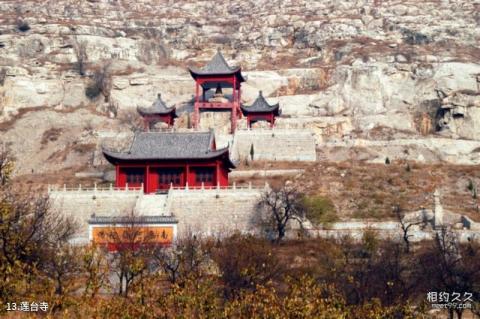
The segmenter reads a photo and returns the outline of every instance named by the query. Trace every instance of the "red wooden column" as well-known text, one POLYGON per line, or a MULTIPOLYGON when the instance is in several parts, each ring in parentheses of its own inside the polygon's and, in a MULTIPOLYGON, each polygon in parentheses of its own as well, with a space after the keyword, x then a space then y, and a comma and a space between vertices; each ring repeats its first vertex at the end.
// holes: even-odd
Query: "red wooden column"
POLYGON ((273 111, 270 115, 270 127, 273 128, 274 124, 274 118, 273 111))
POLYGON ((199 112, 199 83, 197 79, 196 81, 196 92, 194 106, 194 128, 197 129, 198 129, 199 121, 199 116, 200 118, 199 112))
POLYGON ((120 184, 120 167, 117 163, 116 168, 116 172, 115 187, 121 187, 119 186, 120 184))
POLYGON ((241 102, 241 86, 239 83, 239 86, 237 90, 237 94, 238 108, 239 112, 238 114, 238 118, 242 118, 243 116, 243 115, 240 108, 241 102))
POLYGON ((220 177, 220 169, 219 162, 217 159, 216 164, 215 181, 215 186, 221 184, 220 177))
POLYGON ((145 171, 144 188, 144 193, 149 193, 151 191, 150 188, 150 166, 148 165, 146 165, 145 171))
POLYGON ((145 131, 149 131, 149 121, 146 116, 144 119, 144 127, 145 131))
POLYGON ((233 103, 231 117, 231 133, 234 133, 236 129, 237 115, 237 107, 238 100, 237 102, 235 94, 236 84, 236 77, 234 74, 233 79, 233 103))
POLYGON ((188 182, 189 187, 192 186, 193 186, 190 182, 190 168, 188 164, 186 164, 185 169, 185 181, 186 185, 188 182))

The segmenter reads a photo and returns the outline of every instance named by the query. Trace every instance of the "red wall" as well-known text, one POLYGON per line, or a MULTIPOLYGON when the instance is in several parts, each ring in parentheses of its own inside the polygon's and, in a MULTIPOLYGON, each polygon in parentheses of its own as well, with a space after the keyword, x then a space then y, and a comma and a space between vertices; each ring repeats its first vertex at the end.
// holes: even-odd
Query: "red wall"
MULTIPOLYGON (((134 163, 116 164, 116 187, 122 188, 126 186, 126 168, 143 168, 146 176, 147 167, 148 167, 149 175, 144 177, 144 191, 147 193, 155 192, 158 188, 158 179, 159 177, 157 169, 160 168, 182 168, 183 172, 181 180, 182 186, 185 186, 186 182, 191 186, 200 187, 201 185, 196 185, 195 167, 213 167, 215 172, 214 177, 214 181, 209 185, 205 182, 205 186, 216 186, 217 182, 222 186, 228 186, 228 174, 229 170, 227 166, 226 160, 218 159, 214 159, 207 161, 175 161, 161 163, 157 162, 134 163)), ((137 185, 129 185, 129 187, 136 187, 137 185)))

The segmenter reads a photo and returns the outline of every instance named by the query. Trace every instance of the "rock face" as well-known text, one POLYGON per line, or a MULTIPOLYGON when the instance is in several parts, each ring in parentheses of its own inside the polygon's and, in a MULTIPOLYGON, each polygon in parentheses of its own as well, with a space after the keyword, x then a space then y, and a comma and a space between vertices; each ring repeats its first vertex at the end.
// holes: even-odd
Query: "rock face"
MULTIPOLYGON (((313 1, 303 0, 245 1, 169 1, 161 5, 151 1, 88 1, 60 0, 40 6, 33 0, 18 2, 5 1, 0 3, 0 117, 1 142, 10 142, 18 160, 19 173, 54 171, 58 168, 97 164, 102 131, 126 133, 139 128, 136 106, 149 106, 160 91, 167 104, 177 107, 178 118, 175 129, 182 130, 190 127, 194 85, 186 66, 204 64, 220 48, 231 64, 240 64, 248 80, 243 86, 242 101, 250 104, 261 89, 271 103, 280 102, 282 113, 276 124, 282 129, 307 129, 313 132, 322 159, 339 159, 337 141, 349 146, 349 140, 359 138, 373 143, 364 143, 365 157, 377 161, 392 154, 375 146, 389 140, 406 139, 414 159, 477 164, 476 153, 469 148, 459 151, 458 161, 444 147, 428 146, 428 152, 415 153, 425 145, 416 141, 419 137, 429 140, 439 137, 450 140, 480 140, 480 27, 480 2, 467 0, 420 2, 411 0, 397 1, 313 1), (16 25, 20 19, 28 24, 28 31, 16 25), (54 131, 59 137, 50 137, 54 131)), ((228 114, 202 114, 202 129, 215 128, 220 133, 226 133, 230 124, 228 114)), ((240 129, 247 124, 239 122, 240 129)))

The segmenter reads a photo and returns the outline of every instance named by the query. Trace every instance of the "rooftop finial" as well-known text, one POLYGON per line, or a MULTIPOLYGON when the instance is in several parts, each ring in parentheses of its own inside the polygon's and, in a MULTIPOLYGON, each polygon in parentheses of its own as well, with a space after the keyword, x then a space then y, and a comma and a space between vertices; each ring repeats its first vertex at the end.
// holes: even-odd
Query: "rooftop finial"
POLYGON ((158 99, 161 99, 161 93, 158 93, 157 96, 158 99))
POLYGON ((262 90, 259 90, 259 96, 262 96, 263 98, 263 94, 262 90))

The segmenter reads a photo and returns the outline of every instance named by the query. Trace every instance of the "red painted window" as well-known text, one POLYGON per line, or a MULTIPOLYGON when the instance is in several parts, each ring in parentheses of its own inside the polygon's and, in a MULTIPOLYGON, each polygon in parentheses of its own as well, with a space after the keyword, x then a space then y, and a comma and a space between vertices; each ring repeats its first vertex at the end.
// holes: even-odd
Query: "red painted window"
POLYGON ((213 184, 214 180, 214 168, 196 168, 195 171, 195 178, 196 184, 202 184, 200 183, 209 184, 213 184))
POLYGON ((133 185, 138 185, 138 186, 144 183, 144 170, 142 169, 127 169, 126 172, 126 182, 130 185, 135 186, 133 185))
POLYGON ((159 189, 164 189, 169 188, 172 183, 173 185, 174 186, 180 186, 182 183, 182 178, 183 170, 181 169, 173 168, 171 169, 160 169, 158 172, 158 183, 159 189))
POLYGON ((177 170, 166 170, 161 172, 159 176, 159 183, 162 184, 169 184, 171 183, 176 184, 180 184, 181 176, 181 171, 177 170))

